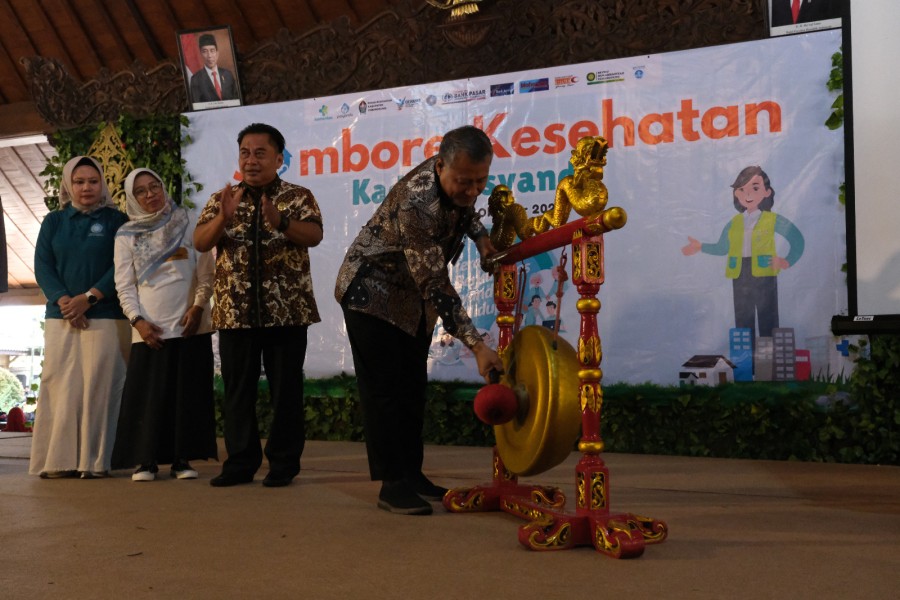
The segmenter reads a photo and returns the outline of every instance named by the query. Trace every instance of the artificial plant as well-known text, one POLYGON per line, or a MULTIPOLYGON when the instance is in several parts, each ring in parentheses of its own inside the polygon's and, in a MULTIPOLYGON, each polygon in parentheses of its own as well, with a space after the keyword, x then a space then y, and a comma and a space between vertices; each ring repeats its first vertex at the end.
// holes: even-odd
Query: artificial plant
MULTIPOLYGON (((201 191, 203 185, 196 182, 186 168, 186 163, 181 154, 182 146, 192 143, 192 137, 187 133, 188 119, 185 115, 163 115, 137 119, 127 115, 120 115, 115 124, 116 131, 122 141, 123 147, 133 165, 149 168, 157 172, 166 184, 169 195, 176 203, 191 206, 190 198, 193 193, 201 191)), ((63 167, 68 160, 75 156, 87 154, 93 143, 106 124, 93 125, 60 131, 50 134, 49 139, 57 154, 49 159, 47 165, 40 175, 46 178, 44 185, 46 207, 51 211, 59 208, 59 193, 63 167)))

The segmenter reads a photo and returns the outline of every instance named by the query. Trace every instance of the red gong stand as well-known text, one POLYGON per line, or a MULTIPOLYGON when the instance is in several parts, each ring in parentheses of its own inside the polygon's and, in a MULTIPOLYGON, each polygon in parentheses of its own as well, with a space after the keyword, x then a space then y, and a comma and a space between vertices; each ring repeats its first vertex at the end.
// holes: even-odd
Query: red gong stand
POLYGON ((578 447, 582 456, 575 470, 576 499, 574 513, 565 507, 566 498, 559 488, 520 484, 517 475, 507 470, 495 445, 493 457, 493 476, 490 484, 450 490, 442 501, 449 512, 463 513, 501 510, 529 521, 519 528, 518 541, 532 550, 561 550, 591 545, 599 552, 615 558, 637 557, 643 553, 646 544, 659 543, 666 539, 668 531, 665 522, 631 513, 610 511, 610 474, 601 457, 604 447, 600 432, 602 396, 600 363, 603 356, 596 318, 602 304, 596 297, 604 280, 604 260, 603 233, 623 227, 627 217, 621 208, 610 208, 597 216, 577 220, 514 245, 498 257, 494 285, 494 297, 498 312, 499 341, 497 350, 502 355, 512 342, 518 293, 516 263, 527 258, 572 243, 572 280, 579 294, 577 309, 581 317, 577 353, 582 432, 578 447))

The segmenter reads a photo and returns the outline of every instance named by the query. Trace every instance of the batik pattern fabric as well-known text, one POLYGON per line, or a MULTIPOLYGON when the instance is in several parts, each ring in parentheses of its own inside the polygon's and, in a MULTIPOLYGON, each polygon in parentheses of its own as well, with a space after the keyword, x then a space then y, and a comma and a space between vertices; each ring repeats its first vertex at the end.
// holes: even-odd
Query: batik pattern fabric
POLYGON ((349 309, 371 315, 389 322, 414 337, 424 316, 427 330, 432 330, 440 316, 444 328, 470 348, 482 340, 450 280, 448 266, 458 253, 466 235, 474 241, 487 233, 473 207, 457 207, 441 188, 435 169, 436 157, 427 160, 411 171, 395 185, 349 248, 339 272, 335 290, 335 298, 349 309))
MULTIPOLYGON (((308 249, 293 243, 283 234, 268 226, 261 211, 261 197, 264 192, 280 212, 292 220, 322 224, 321 212, 313 195, 307 188, 277 179, 260 189, 239 184, 231 189, 235 193, 243 186, 243 197, 217 246, 217 251, 212 320, 214 329, 237 329, 285 326, 301 326, 319 322, 320 318, 314 296, 308 249)), ((220 192, 210 198, 200 215, 198 226, 216 217, 220 208, 220 192)))

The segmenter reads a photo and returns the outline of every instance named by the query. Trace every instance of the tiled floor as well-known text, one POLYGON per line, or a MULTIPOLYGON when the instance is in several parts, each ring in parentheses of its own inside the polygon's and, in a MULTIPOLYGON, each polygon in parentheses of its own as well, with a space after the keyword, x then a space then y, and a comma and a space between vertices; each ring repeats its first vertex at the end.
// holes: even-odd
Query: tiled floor
MULTIPOLYGON (((669 538, 633 560, 614 560, 586 547, 562 552, 533 552, 518 544, 518 528, 525 522, 505 513, 449 514, 437 503, 434 515, 426 517, 395 516, 375 508, 378 484, 369 481, 364 446, 358 443, 308 442, 300 478, 286 489, 260 486, 265 467, 253 484, 224 489, 210 487, 207 481, 219 471, 216 463, 195 463, 201 480, 133 483, 126 471, 106 480, 43 480, 26 474, 30 436, 0 433, 0 503, 2 518, 0 598, 19 598, 455 598, 483 598, 824 599, 894 599, 900 596, 900 467, 890 467, 604 454, 610 473, 610 508, 662 519, 669 525, 669 538)), ((426 447, 426 473, 442 485, 467 487, 490 481, 491 452, 488 448, 426 447)), ((573 502, 575 453, 565 463, 526 482, 560 487, 573 502)))

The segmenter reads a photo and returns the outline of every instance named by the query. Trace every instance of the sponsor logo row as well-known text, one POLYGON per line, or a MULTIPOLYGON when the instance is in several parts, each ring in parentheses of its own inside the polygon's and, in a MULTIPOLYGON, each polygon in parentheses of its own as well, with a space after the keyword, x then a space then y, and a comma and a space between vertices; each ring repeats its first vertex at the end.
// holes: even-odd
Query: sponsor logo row
MULTIPOLYGON (((347 118, 394 109, 399 110, 409 109, 424 104, 429 106, 465 103, 490 97, 498 97, 539 92, 582 85, 597 85, 625 81, 625 71, 601 70, 579 75, 570 75, 539 78, 491 85, 486 89, 469 89, 448 91, 439 96, 431 94, 423 98, 393 98, 363 99, 357 105, 355 110, 346 102, 336 109, 325 104, 318 109, 317 121, 347 118)), ((632 76, 636 79, 642 79, 645 75, 645 67, 641 66, 632 68, 632 76)))

